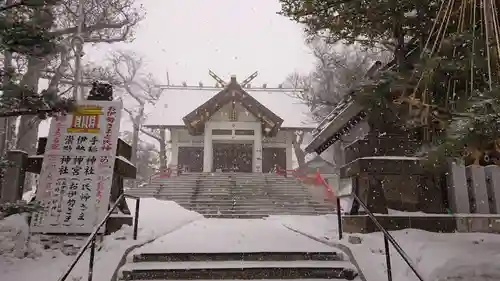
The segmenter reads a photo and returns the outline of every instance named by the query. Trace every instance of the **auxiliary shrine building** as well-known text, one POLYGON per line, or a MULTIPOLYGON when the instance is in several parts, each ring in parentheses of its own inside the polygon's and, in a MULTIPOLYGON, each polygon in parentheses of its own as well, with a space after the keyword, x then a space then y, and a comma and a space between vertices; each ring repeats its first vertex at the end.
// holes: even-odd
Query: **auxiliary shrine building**
POLYGON ((295 97, 288 93, 280 92, 253 91, 241 87, 233 75, 229 84, 218 93, 204 90, 184 90, 170 91, 162 96, 144 125, 149 128, 164 129, 170 131, 171 149, 169 167, 184 172, 226 172, 267 173, 272 171, 276 165, 287 170, 292 169, 293 157, 293 147, 292 140, 296 130, 312 130, 315 126, 308 121, 308 107, 295 97))

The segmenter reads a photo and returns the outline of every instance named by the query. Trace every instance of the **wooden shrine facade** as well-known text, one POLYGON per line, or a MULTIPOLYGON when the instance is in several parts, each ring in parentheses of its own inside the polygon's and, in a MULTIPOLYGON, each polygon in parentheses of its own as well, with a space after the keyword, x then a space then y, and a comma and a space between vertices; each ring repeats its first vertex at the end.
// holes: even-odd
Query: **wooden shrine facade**
MULTIPOLYGON (((296 129, 283 127, 283 119, 265 106, 241 87, 233 76, 225 88, 207 100, 182 118, 183 125, 163 125, 154 127, 170 130, 171 154, 169 168, 176 170, 173 174, 178 174, 192 172, 230 172, 263 173, 271 172, 277 166, 291 170, 293 149, 292 140, 296 129)), ((165 107, 164 111, 171 110, 165 107)))

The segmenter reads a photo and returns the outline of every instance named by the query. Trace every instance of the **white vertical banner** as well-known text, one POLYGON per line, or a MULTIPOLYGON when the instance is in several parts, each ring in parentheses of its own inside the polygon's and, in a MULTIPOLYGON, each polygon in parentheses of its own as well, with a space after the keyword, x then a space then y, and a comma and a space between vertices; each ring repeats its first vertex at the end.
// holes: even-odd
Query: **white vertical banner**
MULTIPOLYGON (((81 101, 74 114, 53 118, 50 127, 36 198, 44 205, 44 210, 33 215, 31 226, 31 231, 37 233, 90 233, 104 217, 108 210, 119 131, 122 108, 122 103, 118 101, 81 101)), ((104 227, 99 231, 104 232, 104 227)))

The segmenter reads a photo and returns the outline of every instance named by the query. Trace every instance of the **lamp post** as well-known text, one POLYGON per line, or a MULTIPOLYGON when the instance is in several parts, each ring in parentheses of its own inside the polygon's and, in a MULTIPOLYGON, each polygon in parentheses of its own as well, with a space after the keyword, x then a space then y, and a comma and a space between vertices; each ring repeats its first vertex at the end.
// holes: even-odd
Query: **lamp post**
POLYGON ((84 23, 84 10, 83 8, 85 0, 79 0, 77 15, 78 16, 77 23, 77 30, 73 37, 72 42, 71 40, 72 47, 75 52, 74 77, 73 93, 73 97, 77 102, 82 98, 82 94, 79 90, 81 87, 82 74, 81 63, 81 59, 83 55, 83 48, 84 40, 82 36, 83 27, 84 23))

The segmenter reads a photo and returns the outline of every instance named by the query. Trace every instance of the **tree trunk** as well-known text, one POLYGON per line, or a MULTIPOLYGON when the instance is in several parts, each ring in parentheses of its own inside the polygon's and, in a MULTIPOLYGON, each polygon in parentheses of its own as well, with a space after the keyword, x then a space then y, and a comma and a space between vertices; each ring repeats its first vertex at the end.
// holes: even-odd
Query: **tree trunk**
MULTIPOLYGON (((8 144, 10 128, 9 121, 11 118, 7 117, 5 118, 0 118, 0 156, 4 156, 8 149, 8 144)), ((11 53, 6 51, 4 55, 4 70, 8 71, 11 68, 12 64, 12 55, 11 53)), ((9 77, 4 77, 4 86, 8 84, 10 81, 9 77)))
MULTIPOLYGON (((38 138, 38 131, 41 120, 34 116, 21 116, 20 121, 16 142, 17 149, 24 151, 31 155, 36 153, 36 146, 38 138)), ((38 85, 41 75, 41 71, 45 68, 47 60, 43 58, 39 58, 29 57, 28 62, 27 71, 21 80, 20 85, 25 87, 34 92, 38 92, 38 85)), ((32 174, 27 174, 25 179, 24 192, 32 189, 32 174)))
POLYGON ((305 157, 306 155, 304 151, 300 148, 300 144, 297 144, 297 143, 293 145, 294 150, 296 157, 298 165, 301 166, 305 165, 305 157))
POLYGON ((305 133, 303 132, 296 132, 292 141, 292 143, 294 151, 297 161, 298 165, 301 166, 305 165, 305 158, 306 154, 302 148, 301 147, 304 137, 305 133))
POLYGON ((137 166, 137 153, 139 141, 139 137, 141 122, 142 119, 144 114, 144 107, 142 106, 139 110, 139 114, 132 118, 133 123, 132 142, 131 146, 132 150, 131 162, 136 166, 137 166))
MULTIPOLYGON (((12 118, 0 118, 0 156, 4 156, 9 149, 9 144, 11 135, 10 134, 11 122, 9 122, 12 118)), ((9 74, 12 67, 12 53, 8 51, 4 51, 4 70, 9 74)), ((4 76, 3 86, 7 86, 10 82, 12 77, 8 76, 4 76)), ((6 19, 9 23, 11 18, 10 11, 7 11, 6 19)), ((5 4, 8 6, 12 4, 13 0, 7 0, 5 4)))
MULTIPOLYGON (((38 128, 41 120, 40 120, 34 116, 21 116, 21 119, 19 127, 16 147, 20 150, 27 152, 29 154, 34 154, 36 151, 36 145, 38 138, 38 128)), ((25 87, 34 92, 38 92, 38 85, 41 75, 41 71, 45 68, 46 64, 46 60, 42 58, 38 58, 30 57, 28 60, 27 72, 23 77, 20 83, 20 85, 25 87)))

